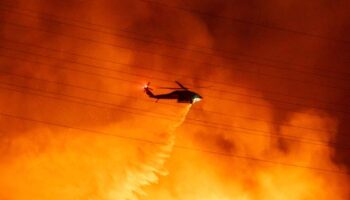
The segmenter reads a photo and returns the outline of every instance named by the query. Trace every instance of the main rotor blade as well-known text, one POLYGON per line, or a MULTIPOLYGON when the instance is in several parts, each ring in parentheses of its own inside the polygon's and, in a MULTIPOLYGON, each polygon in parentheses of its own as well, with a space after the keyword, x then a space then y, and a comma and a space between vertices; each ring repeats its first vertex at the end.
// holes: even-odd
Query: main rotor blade
POLYGON ((175 81, 182 89, 187 89, 185 90, 189 89, 187 88, 180 83, 181 82, 175 81))
POLYGON ((179 89, 183 89, 187 90, 187 87, 186 89, 184 88, 179 88, 165 87, 158 87, 158 89, 176 89, 174 90, 179 89))

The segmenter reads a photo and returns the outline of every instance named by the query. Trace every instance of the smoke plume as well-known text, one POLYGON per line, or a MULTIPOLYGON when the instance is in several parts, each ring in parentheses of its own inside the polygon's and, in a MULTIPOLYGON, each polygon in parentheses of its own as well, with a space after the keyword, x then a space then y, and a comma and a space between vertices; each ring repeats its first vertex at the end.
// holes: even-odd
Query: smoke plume
POLYGON ((236 199, 254 200, 295 199, 340 200, 349 199, 349 87, 349 3, 345 1, 288 1, 200 0, 180 1, 140 0, 120 1, 104 0, 76 1, 3 0, 0 6, 0 199, 16 200, 67 199, 169 199, 197 200, 236 199), (204 97, 202 101, 189 106, 166 100, 155 102, 143 93, 143 84, 150 82, 156 94, 171 92, 158 87, 176 87, 175 79, 204 97))

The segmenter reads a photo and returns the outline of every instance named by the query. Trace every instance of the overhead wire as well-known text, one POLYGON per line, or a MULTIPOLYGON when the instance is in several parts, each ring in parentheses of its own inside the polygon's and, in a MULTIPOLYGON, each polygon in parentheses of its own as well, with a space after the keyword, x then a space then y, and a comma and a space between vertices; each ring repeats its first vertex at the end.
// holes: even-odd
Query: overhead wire
MULTIPOLYGON (((62 36, 74 38, 87 41, 90 42, 102 44, 119 48, 142 52, 149 54, 157 55, 160 56, 172 59, 180 59, 184 61, 193 62, 201 64, 213 66, 217 67, 221 67, 222 66, 214 65, 211 63, 203 62, 193 59, 185 58, 167 54, 141 49, 136 49, 134 48, 132 49, 129 47, 121 45, 118 45, 102 41, 100 41, 89 38, 77 37, 79 36, 63 33, 58 33, 54 31, 47 30, 35 27, 27 26, 11 22, 5 21, 4 20, 0 22, 2 22, 6 24, 8 24, 16 26, 20 26, 26 28, 38 30, 45 32, 56 34, 58 34, 62 36)), ((331 85, 317 82, 308 80, 303 80, 291 79, 291 78, 287 76, 283 77, 264 73, 259 70, 257 72, 241 69, 236 69, 234 70, 239 71, 251 73, 255 73, 261 76, 266 76, 294 81, 295 80, 302 83, 309 84, 310 83, 319 85, 323 87, 327 87, 336 89, 349 90, 350 90, 350 88, 346 87, 338 87, 334 85, 331 85)), ((252 64, 265 66, 272 67, 272 65, 264 63, 260 63, 253 61, 247 60, 248 63, 252 64)), ((71 24, 53 19, 50 19, 57 23, 74 26, 78 26, 77 25, 71 24)), ((85 27, 80 25, 77 27, 91 31, 99 32, 99 30, 92 29, 88 27, 85 27)), ((152 43, 154 41, 142 41, 145 42, 152 43)), ((129 36, 118 36, 125 38, 129 36)), ((333 80, 339 80, 339 77, 333 80)), ((139 40, 135 38, 131 40, 139 40)), ((35 18, 39 19, 39 17, 35 18)), ((44 19, 46 18, 41 18, 44 19)), ((277 67, 279 66, 274 66, 277 67)))
POLYGON ((186 8, 184 7, 167 4, 163 2, 154 0, 137 0, 147 3, 151 3, 151 4, 174 9, 179 10, 180 10, 198 15, 219 19, 236 23, 245 24, 260 27, 265 29, 269 29, 291 33, 305 36, 314 38, 318 38, 324 40, 331 41, 339 43, 350 43, 350 41, 342 39, 335 38, 307 32, 299 31, 288 28, 281 27, 265 24, 253 22, 247 20, 219 15, 215 15, 191 8, 186 8))
MULTIPOLYGON (((310 129, 310 130, 313 128, 302 127, 300 128, 310 129)), ((38 64, 38 63, 42 64, 42 63, 35 61, 34 63, 38 64)), ((116 78, 112 76, 113 77, 109 76, 106 78, 116 78)), ((120 80, 124 81, 128 81, 129 80, 123 79, 120 80)), ((77 70, 72 70, 75 71, 81 72, 83 71, 77 70)), ((87 74, 96 74, 91 72, 90 72, 87 74)), ((16 58, 14 59, 18 60, 20 59, 16 58)), ((100 76, 105 77, 103 75, 100 76)), ((235 118, 239 118, 241 117, 237 117, 235 118)), ((2 72, 5 73, 7 72, 2 72)), ((293 126, 296 127, 298 126, 293 126)), ((314 130, 317 131, 319 130, 314 130)), ((117 80, 119 80, 118 78, 117 80)))
MULTIPOLYGON (((349 173, 340 171, 332 170, 317 168, 306 166, 301 166, 293 164, 280 162, 275 161, 265 160, 257 158, 253 158, 244 156, 229 154, 217 152, 213 152, 209 150, 206 150, 194 149, 190 147, 186 147, 176 146, 175 148, 185 149, 190 150, 201 151, 209 153, 222 155, 232 157, 241 158, 255 161, 271 163, 275 164, 288 166, 293 167, 297 167, 304 168, 317 171, 322 171, 327 172, 344 174, 349 175, 347 174, 349 173)), ((37 120, 26 118, 25 118, 18 116, 11 115, 4 113, 0 113, 1 115, 5 116, 34 122, 43 123, 49 125, 58 126, 67 128, 71 128, 75 129, 74 127, 70 127, 65 125, 48 122, 37 120)), ((142 139, 140 140, 126 137, 123 139, 130 139, 144 142, 144 141, 148 142, 147 141, 142 139)), ((87 129, 80 129, 81 131, 92 132, 87 129)), ((100 134, 103 134, 103 132, 94 132, 100 134)), ((150 141, 150 143, 155 143, 154 141, 150 141)), ((94 103, 102 103, 97 101, 94 103)), ((58 94, 61 95, 63 94, 58 94)))
MULTIPOLYGON (((343 88, 335 88, 338 89, 345 89, 343 88)), ((223 91, 226 92, 228 91, 223 91)))
MULTIPOLYGON (((102 59, 90 56, 75 53, 62 50, 59 50, 52 48, 45 47, 34 44, 25 43, 1 38, 3 40, 7 42, 23 45, 29 46, 41 49, 62 53, 64 53, 78 57, 91 59, 93 60, 107 62, 112 64, 116 64, 122 66, 133 67, 144 70, 171 75, 178 77, 186 78, 210 83, 217 84, 225 86, 234 87, 256 91, 271 94, 278 95, 295 98, 306 100, 308 100, 308 98, 301 96, 296 96, 289 94, 285 93, 278 93, 270 91, 262 90, 247 86, 243 86, 239 84, 230 84, 219 81, 207 80, 199 78, 194 78, 188 75, 186 75, 169 71, 158 70, 150 67, 146 67, 139 65, 114 61, 106 59, 102 59)), ((123 71, 105 67, 87 64, 86 66, 92 66, 97 68, 126 74, 130 75, 134 75, 138 76, 138 74, 123 71)), ((0 46, 0 48, 9 50, 18 51, 24 53, 50 58, 58 59, 58 58, 50 56, 38 54, 31 52, 15 49, 3 46, 0 46)), ((233 94, 237 95, 237 92, 232 92, 232 91, 212 88, 211 90, 227 93, 233 94)), ((316 99, 317 101, 322 103, 329 104, 342 105, 338 102, 332 102, 326 101, 322 99, 316 99)), ((161 79, 158 78, 158 80, 165 81, 169 82, 169 80, 161 79)), ((69 61, 74 63, 81 64, 74 61, 69 61)), ((153 76, 148 78, 154 78, 153 76)))
MULTIPOLYGON (((2 72, 6 74, 8 72, 2 72)), ((121 79, 124 81, 125 81, 125 79, 121 79)), ((37 63, 39 62, 35 62, 33 63, 37 63)), ((311 131, 311 128, 307 128, 310 129, 311 131)), ((19 59, 17 58, 16 58, 17 60, 19 59)), ((109 77, 112 78, 114 77, 109 77)), ((235 117, 238 118, 240 117, 235 117)), ((75 69, 74 71, 76 71, 75 69)), ((91 74, 90 72, 89 74, 91 74)), ((133 98, 132 96, 131 98, 133 98)), ((317 131, 316 129, 315 131, 317 131)), ((1 55, 0 54, 0 56, 1 56, 1 55)), ((80 71, 79 70, 79 72, 80 72, 80 71)), ((22 75, 22 77, 23 77, 23 76, 22 75)), ((117 78, 117 80, 118 80, 118 79, 117 78)), ((305 126, 305 128, 306 128, 306 127, 305 126)))
MULTIPOLYGON (((282 162, 252 157, 248 156, 229 153, 215 152, 216 151, 197 149, 199 148, 188 147, 186 146, 174 145, 174 148, 181 149, 188 151, 197 151, 205 153, 209 153, 215 155, 220 155, 228 157, 250 160, 255 162, 268 163, 276 165, 286 166, 296 168, 301 168, 319 172, 322 172, 334 174, 340 174, 348 176, 350 175, 350 173, 344 171, 329 169, 319 168, 311 166, 304 166, 291 163, 282 162)), ((101 131, 88 129, 84 128, 75 127, 68 125, 52 122, 42 120, 34 119, 16 115, 0 112, 1 116, 20 120, 25 121, 29 121, 35 123, 45 124, 51 126, 77 130, 78 131, 86 132, 103 135, 117 137, 122 139, 129 140, 146 143, 158 145, 163 145, 163 143, 144 139, 127 136, 113 134, 108 132, 101 131)))
MULTIPOLYGON (((159 45, 164 45, 169 47, 176 48, 181 50, 192 51, 198 53, 206 54, 211 56, 215 56, 227 59, 232 59, 236 60, 245 61, 238 58, 229 57, 225 55, 210 53, 184 47, 175 45, 173 44, 178 44, 195 46, 201 48, 209 49, 210 51, 227 53, 231 55, 235 55, 249 57, 254 57, 268 61, 273 63, 279 62, 283 64, 299 66, 305 67, 311 67, 311 66, 297 64, 278 61, 274 59, 269 59, 235 52, 219 50, 207 47, 199 46, 194 44, 178 41, 170 40, 172 44, 162 43, 154 40, 154 39, 166 41, 169 41, 169 39, 161 38, 150 35, 146 35, 124 29, 113 29, 113 32, 111 27, 104 26, 99 24, 95 24, 90 22, 73 19, 67 19, 69 22, 65 21, 61 21, 62 17, 55 15, 29 9, 20 9, 22 10, 31 12, 31 14, 20 12, 18 8, 5 4, 0 4, 0 10, 10 11, 6 9, 12 9, 10 13, 16 13, 34 18, 39 18, 38 16, 33 15, 33 13, 39 13, 41 14, 40 18, 58 23, 73 26, 79 27, 79 28, 111 35, 115 36, 143 42, 152 43, 159 45), (147 38, 152 40, 146 40, 142 38, 133 37, 129 35, 122 35, 115 32, 116 30, 122 32, 134 34, 143 37, 147 38), (94 26, 101 27, 110 31, 108 31, 97 29, 89 28, 91 27, 82 26, 81 23, 88 24, 94 26), (74 24, 70 22, 80 23, 78 24, 74 24), (42 15, 49 16, 49 18, 44 16, 42 15)), ((318 74, 314 72, 310 71, 304 71, 299 69, 295 69, 287 68, 280 66, 271 66, 267 64, 261 63, 253 63, 258 65, 260 64, 268 66, 273 68, 284 69, 305 73, 309 73, 313 75, 321 76, 330 78, 329 72, 334 73, 338 73, 339 75, 343 75, 347 72, 340 72, 332 70, 317 67, 313 66, 312 67, 320 71, 324 71, 328 74, 318 74)), ((138 1, 151 3, 156 3, 156 1, 138 0, 138 1)), ((343 79, 350 80, 346 77, 334 77, 332 78, 343 79)), ((162 5, 167 5, 162 3, 158 3, 162 5)), ((245 62, 254 62, 249 60, 245 62)))
MULTIPOLYGON (((114 95, 119 96, 125 98, 130 98, 139 100, 143 100, 145 102, 151 102, 144 99, 140 99, 135 96, 131 96, 109 91, 103 90, 99 90, 86 87, 63 82, 54 81, 40 78, 36 78, 36 77, 19 74, 16 74, 3 71, 0 71, 0 74, 3 74, 11 76, 34 80, 41 81, 48 83, 53 83, 58 85, 62 85, 68 87, 76 88, 90 91, 103 94, 114 95)), ((232 118, 250 120, 263 122, 277 125, 282 126, 295 128, 308 130, 320 132, 324 132, 324 130, 308 127, 298 126, 290 124, 280 123, 276 123, 278 122, 264 120, 251 117, 236 115, 230 115, 226 113, 218 112, 210 110, 193 108, 190 110, 195 110, 206 113, 210 113, 222 116, 224 116, 232 118)), ((163 105, 176 107, 178 106, 168 103, 157 102, 160 104, 164 104, 163 105)))
MULTIPOLYGON (((24 53, 32 55, 39 56, 47 58, 59 60, 64 62, 68 62, 74 64, 85 66, 93 68, 102 69, 111 71, 125 74, 133 76, 140 77, 168 82, 172 82, 167 79, 163 79, 158 77, 128 72, 120 70, 108 68, 93 64, 80 63, 76 61, 67 60, 45 55, 37 54, 31 52, 0 46, 0 48, 24 53)), ((293 102, 288 102, 280 100, 273 99, 265 97, 255 96, 257 95, 246 94, 229 91, 222 90, 214 88, 210 90, 219 92, 232 94, 234 95, 260 99, 269 101, 270 102, 288 104, 292 106, 300 106, 305 107, 334 112, 346 114, 346 115, 350 114, 350 111, 344 110, 340 110, 332 108, 323 107, 304 104, 297 103, 293 102)), ((215 99, 231 101, 239 103, 248 104, 257 106, 262 107, 266 107, 266 105, 255 103, 247 102, 225 97, 219 97, 211 95, 206 96, 215 99)), ((48 64, 36 61, 32 61, 27 59, 24 59, 19 57, 9 56, 0 53, 0 57, 11 57, 17 60, 22 60, 26 62, 30 62, 45 65, 51 67, 48 64)), ((107 75, 103 75, 98 73, 88 72, 88 74, 95 75, 103 77, 115 79, 130 82, 123 78, 107 75)), ((282 106, 276 106, 283 110, 288 110, 296 112, 294 109, 286 108, 282 106)), ((78 70, 74 69, 73 71, 82 72, 80 73, 85 73, 85 70, 78 70)), ((72 68, 63 67, 59 68, 70 70, 72 68)), ((141 84, 135 81, 134 80, 133 84, 134 83, 141 84)), ((334 106, 339 106, 338 104, 334 106)))
MULTIPOLYGON (((5 85, 17 87, 23 89, 44 93, 56 95, 59 97, 54 97, 35 93, 31 93, 27 91, 19 90, 8 88, 0 87, 0 89, 5 90, 33 95, 42 97, 49 98, 56 100, 71 102, 79 104, 91 106, 99 108, 104 108, 116 110, 124 112, 135 115, 141 115, 149 117, 164 119, 172 121, 176 121, 175 116, 168 115, 161 113, 157 113, 152 111, 135 108, 126 106, 122 106, 110 103, 94 100, 89 99, 61 93, 56 93, 24 86, 9 83, 0 82, 0 84, 5 85), (80 101, 78 101, 67 99, 61 97, 66 97, 76 99, 80 101), (99 105, 88 103, 88 101, 95 103, 102 104, 99 105), (135 110, 142 113, 137 113, 129 110, 135 110), (106 105, 110 107, 108 107, 100 105, 106 105)), ((273 137, 287 140, 291 141, 304 143, 316 145, 320 145, 333 148, 336 144, 338 148, 344 148, 348 149, 349 147, 345 145, 337 145, 337 143, 319 140, 311 138, 302 138, 295 136, 288 135, 282 134, 274 134, 270 131, 266 131, 254 129, 249 129, 249 128, 230 125, 212 122, 204 121, 192 118, 187 118, 187 121, 185 123, 196 125, 224 130, 233 131, 240 131, 240 133, 263 136, 264 137, 273 137)))

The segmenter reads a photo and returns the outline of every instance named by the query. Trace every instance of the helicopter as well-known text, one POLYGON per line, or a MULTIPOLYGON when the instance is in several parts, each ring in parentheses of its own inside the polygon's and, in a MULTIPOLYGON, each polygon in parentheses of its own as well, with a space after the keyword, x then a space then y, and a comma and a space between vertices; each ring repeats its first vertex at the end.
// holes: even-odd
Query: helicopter
POLYGON ((175 90, 169 93, 163 94, 154 95, 152 91, 153 89, 149 87, 150 83, 149 81, 144 87, 144 91, 150 98, 154 98, 157 99, 156 102, 160 99, 176 99, 178 103, 188 103, 192 104, 197 102, 203 99, 203 97, 198 94, 194 92, 189 90, 187 87, 183 86, 180 82, 176 81, 175 82, 180 86, 177 88, 165 87, 161 87, 161 89, 173 89, 175 90))

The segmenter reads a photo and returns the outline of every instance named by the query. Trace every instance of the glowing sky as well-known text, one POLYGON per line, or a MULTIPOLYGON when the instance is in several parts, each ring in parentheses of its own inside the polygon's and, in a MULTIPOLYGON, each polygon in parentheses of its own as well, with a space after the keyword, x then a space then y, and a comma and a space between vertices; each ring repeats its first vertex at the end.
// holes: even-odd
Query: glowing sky
POLYGON ((69 199, 110 200, 232 200, 293 200, 297 199, 338 200, 349 199, 349 92, 349 16, 350 4, 346 0, 332 1, 260 0, 256 1, 234 0, 175 0, 102 0, 76 1, 4 0, 0 5, 0 199, 13 200, 69 199), (157 103, 143 92, 143 85, 150 81, 155 94, 170 92, 158 87, 176 87, 176 79, 205 98, 192 106, 165 100, 157 103))

